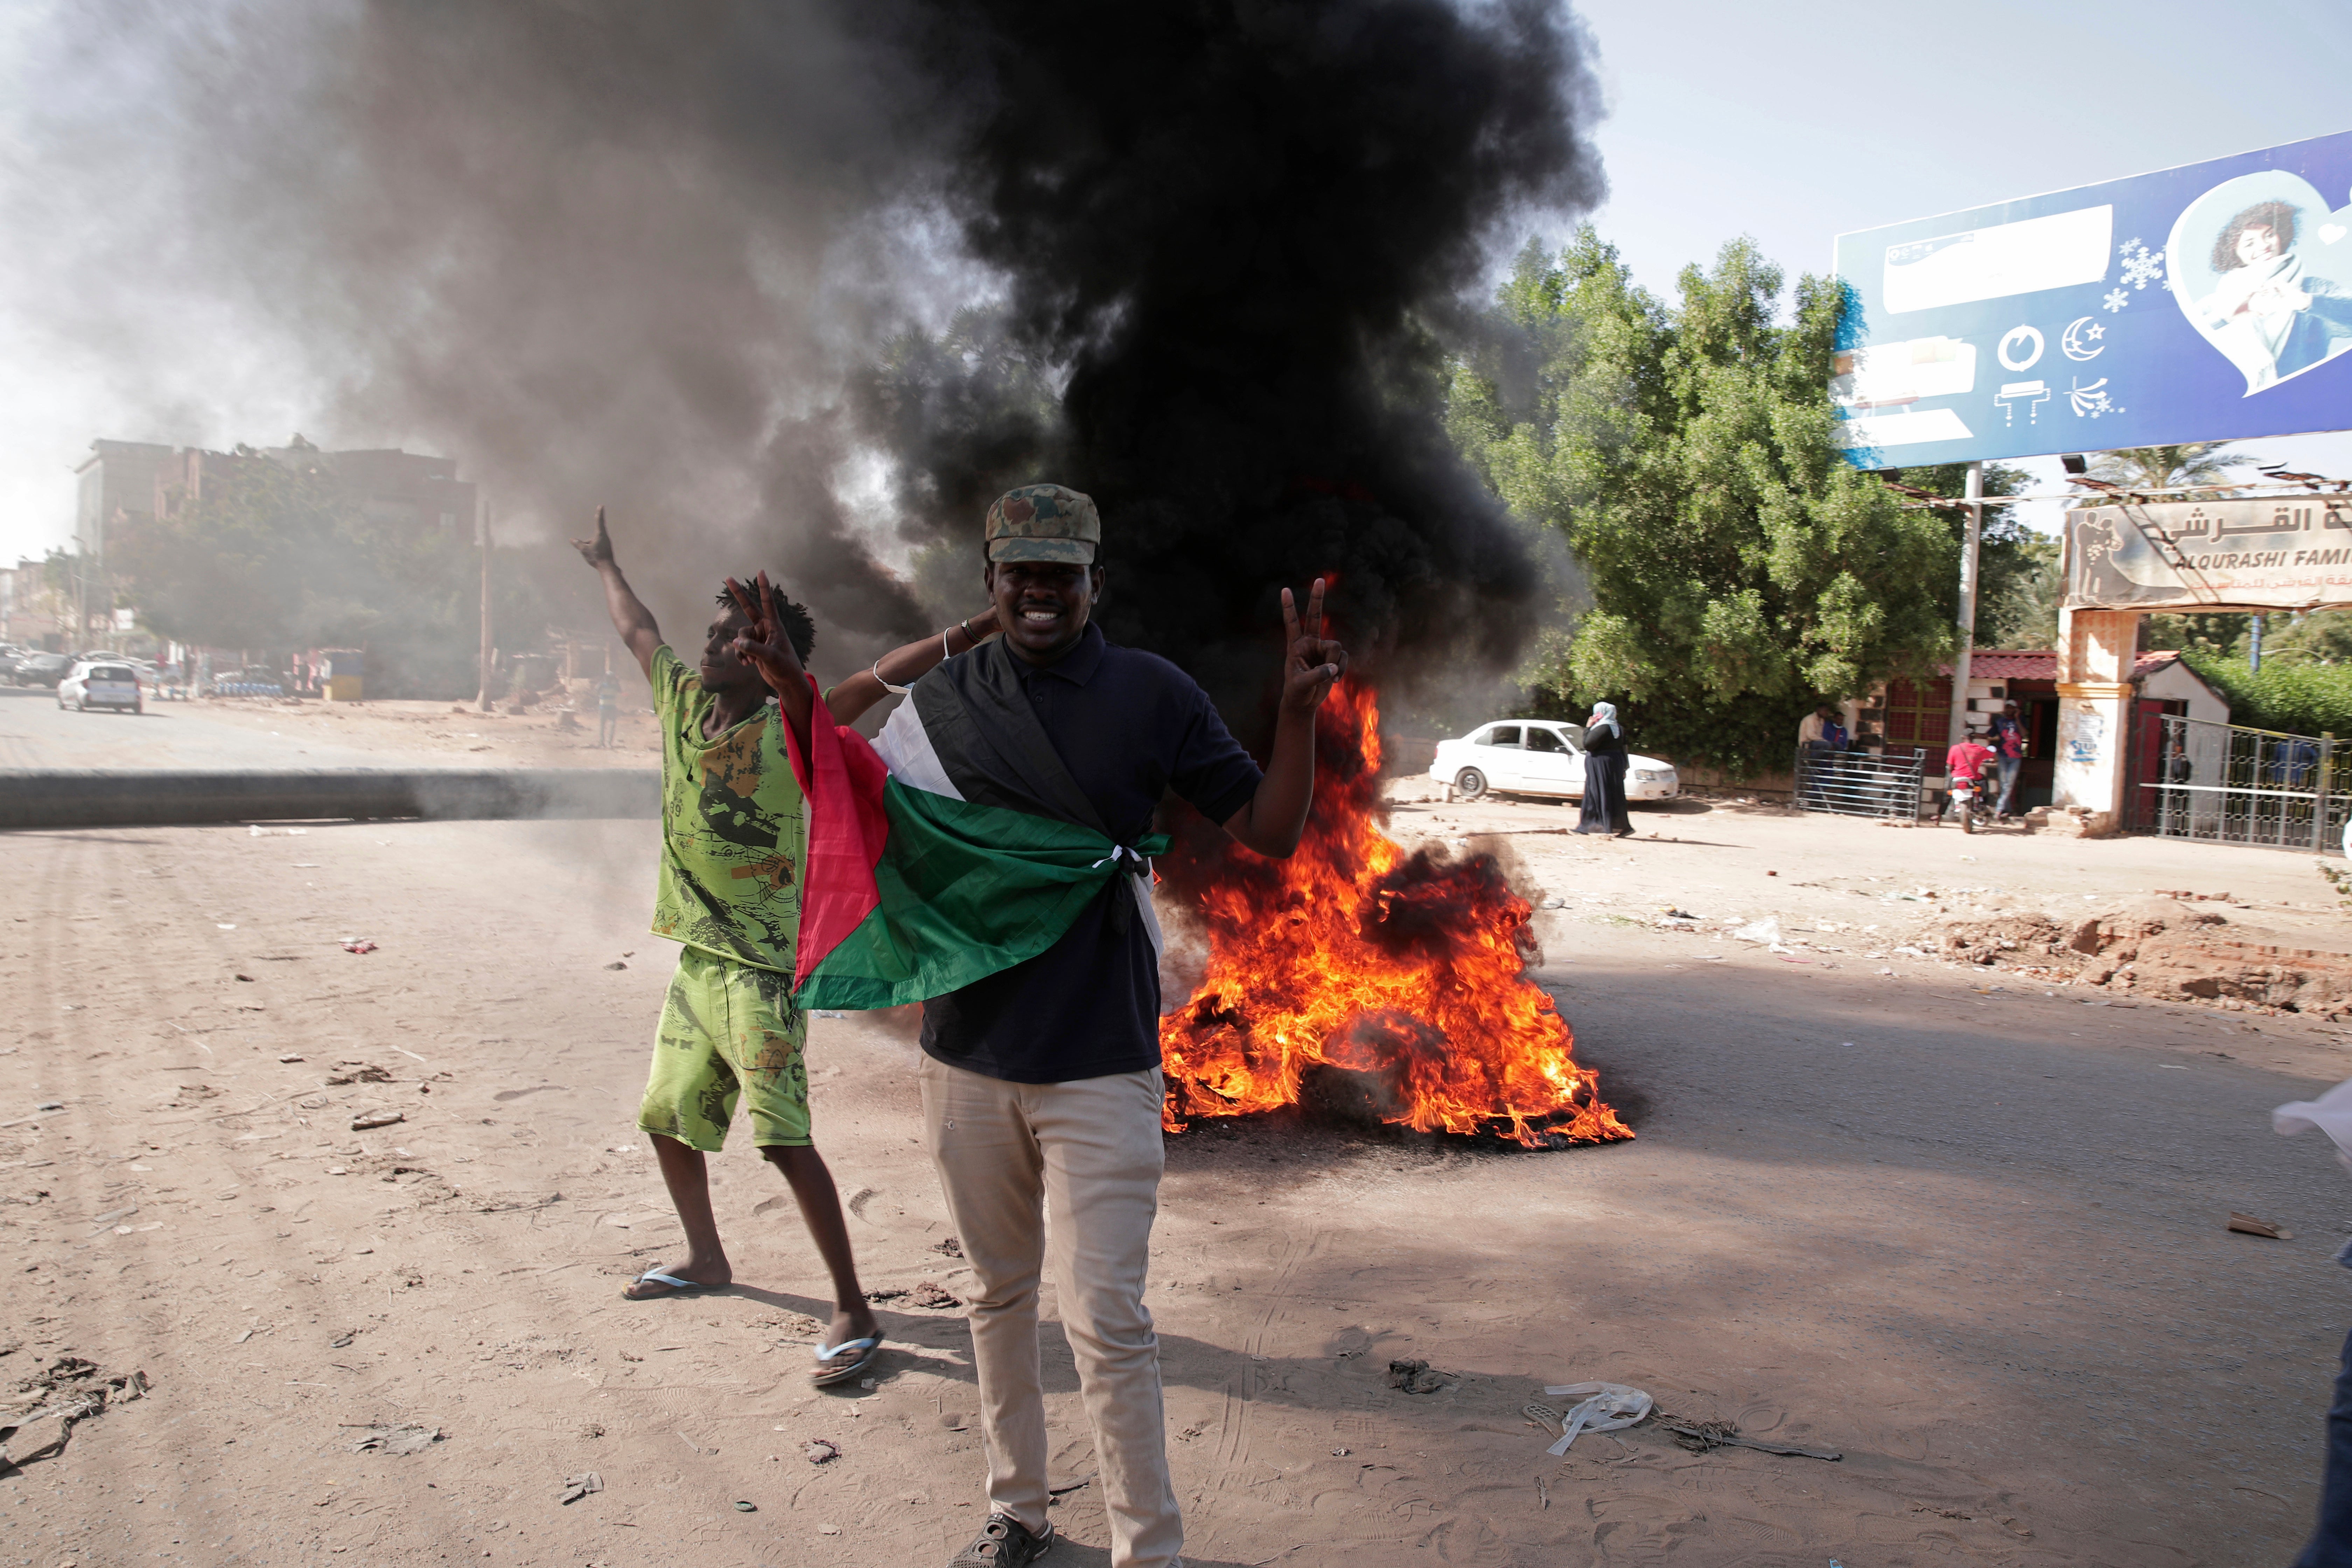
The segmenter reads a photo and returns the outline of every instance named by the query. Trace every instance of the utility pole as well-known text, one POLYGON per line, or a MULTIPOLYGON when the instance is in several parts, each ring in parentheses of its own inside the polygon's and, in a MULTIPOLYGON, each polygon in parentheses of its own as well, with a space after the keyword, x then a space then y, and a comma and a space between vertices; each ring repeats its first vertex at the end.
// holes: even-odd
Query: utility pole
POLYGON ((2251 674, 2259 674, 2262 663, 2265 617, 2261 612, 2250 616, 2249 638, 2249 666, 2251 674))
POLYGON ((481 552, 481 574, 479 619, 479 710, 487 713, 493 710, 494 655, 491 586, 492 533, 489 504, 486 495, 480 502, 478 517, 478 533, 481 552))
POLYGON ((1953 683, 1947 746, 1960 744, 1966 733, 1974 623, 1977 604, 1983 489, 1982 462, 1969 464, 1964 492, 1967 511, 1958 609, 1958 647, 1953 665, 1953 683))

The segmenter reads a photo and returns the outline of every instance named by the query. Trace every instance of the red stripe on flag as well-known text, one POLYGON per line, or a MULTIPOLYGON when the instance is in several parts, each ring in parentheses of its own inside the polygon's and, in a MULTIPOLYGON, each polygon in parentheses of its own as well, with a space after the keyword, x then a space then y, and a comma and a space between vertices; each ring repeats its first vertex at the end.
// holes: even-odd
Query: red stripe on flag
POLYGON ((784 726, 792 763, 806 801, 808 851, 801 874, 801 918, 794 980, 796 989, 823 960, 879 905, 874 870, 888 834, 884 795, 888 769, 864 737, 835 723, 812 677, 811 754, 805 758, 789 725, 784 726))

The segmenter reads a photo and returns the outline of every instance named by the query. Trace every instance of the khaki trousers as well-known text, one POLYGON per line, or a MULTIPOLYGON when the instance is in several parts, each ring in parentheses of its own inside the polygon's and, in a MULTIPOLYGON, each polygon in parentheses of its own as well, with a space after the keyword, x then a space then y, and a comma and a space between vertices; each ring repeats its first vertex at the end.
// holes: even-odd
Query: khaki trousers
POLYGON ((925 1055, 919 1069, 928 1143, 940 1173, 946 1203, 981 1293, 969 1304, 992 1508, 1037 1531, 1048 1521, 1047 1438, 1040 1370, 1038 1298, 1042 1267, 1050 1251, 1064 1329, 1075 1354, 1084 1406, 1092 1427, 1111 1530, 1113 1568, 1169 1568, 1181 1549, 1181 1521, 1169 1471, 1156 1332, 1142 1300, 1163 1155, 1160 1121, 1163 1090, 1159 1068, 1045 1086, 1006 1082, 951 1067, 925 1055))

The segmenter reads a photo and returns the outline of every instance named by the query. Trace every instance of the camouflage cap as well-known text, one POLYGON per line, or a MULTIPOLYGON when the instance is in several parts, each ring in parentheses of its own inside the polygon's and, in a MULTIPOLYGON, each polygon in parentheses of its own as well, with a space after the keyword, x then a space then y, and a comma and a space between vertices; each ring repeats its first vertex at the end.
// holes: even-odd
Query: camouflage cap
POLYGON ((1096 560, 1101 534, 1098 514, 1091 498, 1059 485, 1048 483, 1018 487, 993 501, 986 514, 985 535, 988 559, 992 562, 1043 562, 1092 564, 1096 560))

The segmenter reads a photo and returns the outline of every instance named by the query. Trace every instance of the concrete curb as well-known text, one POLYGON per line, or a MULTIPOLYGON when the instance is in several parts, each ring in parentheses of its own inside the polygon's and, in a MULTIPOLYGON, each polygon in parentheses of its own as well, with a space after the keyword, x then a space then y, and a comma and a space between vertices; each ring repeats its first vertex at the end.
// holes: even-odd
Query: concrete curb
POLYGON ((184 825, 272 820, 373 819, 656 818, 660 816, 660 773, 644 769, 354 769, 302 770, 0 770, 0 830, 184 825))

